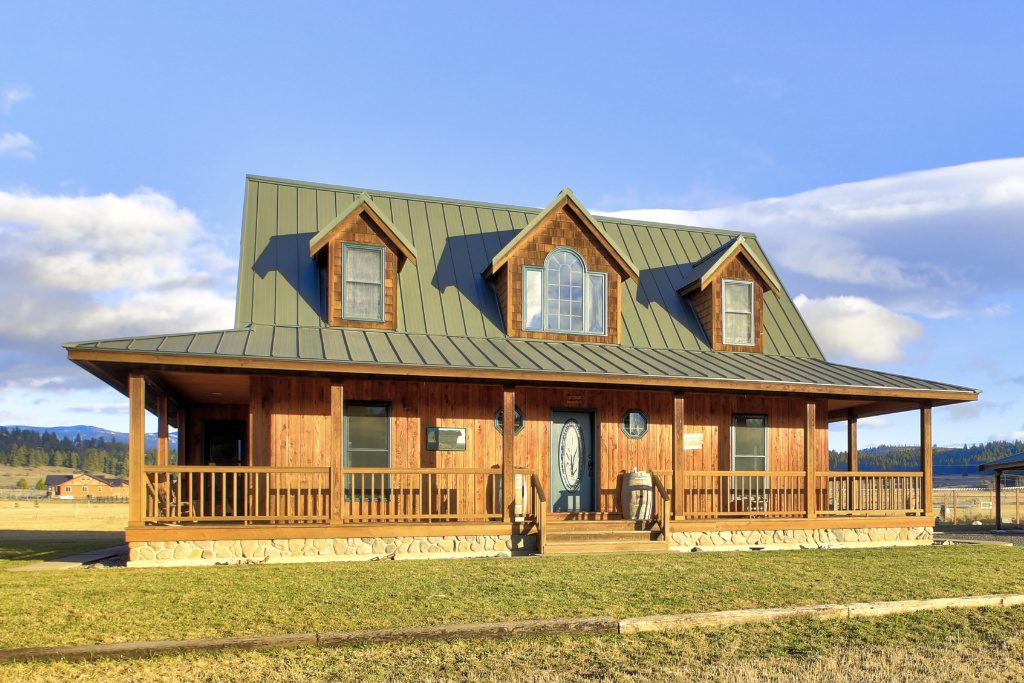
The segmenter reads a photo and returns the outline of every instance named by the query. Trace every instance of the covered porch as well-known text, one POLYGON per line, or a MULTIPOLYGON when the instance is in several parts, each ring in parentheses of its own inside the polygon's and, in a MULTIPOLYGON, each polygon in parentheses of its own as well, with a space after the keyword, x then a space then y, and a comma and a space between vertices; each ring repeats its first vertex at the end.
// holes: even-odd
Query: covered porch
POLYGON ((619 390, 569 389, 523 384, 417 384, 416 401, 400 397, 411 382, 343 377, 321 378, 307 385, 305 378, 154 369, 128 373, 126 386, 131 411, 129 541, 352 538, 393 537, 508 537, 513 550, 554 552, 565 536, 591 530, 625 540, 642 538, 668 550, 676 539, 709 532, 931 528, 931 403, 812 395, 751 397, 703 391, 655 390, 619 390), (595 416, 595 502, 593 510, 558 513, 551 505, 550 427, 541 427, 553 407, 592 408, 595 416), (922 450, 919 470, 906 472, 861 472, 857 455, 857 418, 908 409, 919 411, 922 450), (370 396, 384 396, 392 406, 388 466, 363 466, 346 458, 346 404, 364 405, 370 396), (739 409, 762 411, 778 424, 771 433, 773 457, 764 459, 766 469, 733 469, 725 415, 739 409), (652 472, 650 514, 643 522, 625 521, 621 501, 622 478, 633 466, 652 472), (471 433, 469 449, 447 457, 426 447, 425 425, 466 424, 471 433), (221 422, 232 416, 244 427, 233 459, 215 449, 203 420, 221 422), (828 423, 848 422, 849 470, 832 472, 828 465, 828 423), (650 421, 649 439, 638 441, 622 438, 618 415, 623 405, 642 405, 650 421), (144 437, 146 411, 157 415, 158 443, 154 460, 147 463, 144 437), (169 427, 178 427, 179 457, 172 463, 169 427), (501 411, 470 410, 471 403, 496 404, 501 411))

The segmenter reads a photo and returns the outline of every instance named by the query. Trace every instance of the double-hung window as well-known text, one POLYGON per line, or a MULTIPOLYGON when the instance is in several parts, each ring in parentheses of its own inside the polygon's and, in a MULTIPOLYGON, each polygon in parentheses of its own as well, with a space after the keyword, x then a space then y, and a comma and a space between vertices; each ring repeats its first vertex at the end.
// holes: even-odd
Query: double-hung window
MULTIPOLYGON (((736 472, 766 472, 768 455, 767 448, 768 424, 767 416, 738 414, 732 417, 731 439, 732 449, 732 470, 736 472)), ((734 500, 743 506, 743 511, 763 510, 767 504, 767 478, 763 476, 734 476, 732 484, 734 500)))
MULTIPOLYGON (((344 423, 345 445, 343 457, 344 469, 359 468, 391 468, 390 407, 388 403, 359 403, 351 402, 344 405, 344 423)), ((361 472, 345 473, 345 499, 360 501, 386 500, 390 493, 390 475, 382 472, 361 472)))
POLYGON ((526 266, 523 273, 523 326, 524 330, 602 336, 607 334, 607 273, 588 271, 582 258, 575 251, 565 248, 557 248, 548 255, 544 267, 526 266))
POLYGON ((384 322, 384 269, 385 259, 383 246, 343 243, 342 291, 342 316, 345 320, 379 322, 384 322))
POLYGON ((754 289, 753 282, 732 280, 723 280, 723 343, 731 345, 754 345, 754 289))

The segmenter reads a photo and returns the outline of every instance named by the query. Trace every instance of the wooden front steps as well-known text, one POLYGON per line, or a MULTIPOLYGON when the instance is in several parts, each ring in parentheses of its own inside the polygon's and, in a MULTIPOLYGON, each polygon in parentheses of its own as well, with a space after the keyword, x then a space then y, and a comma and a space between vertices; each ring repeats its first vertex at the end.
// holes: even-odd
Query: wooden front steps
POLYGON ((644 523, 620 520, 611 521, 549 521, 546 533, 546 541, 542 554, 575 554, 633 552, 664 552, 668 550, 668 542, 661 539, 660 528, 644 523))

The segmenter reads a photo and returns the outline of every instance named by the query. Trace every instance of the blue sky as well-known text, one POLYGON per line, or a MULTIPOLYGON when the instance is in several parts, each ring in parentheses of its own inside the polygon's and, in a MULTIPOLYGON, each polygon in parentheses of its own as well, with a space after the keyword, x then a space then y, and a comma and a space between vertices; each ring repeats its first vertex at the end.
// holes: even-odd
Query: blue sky
MULTIPOLYGON (((65 361, 58 343, 72 339, 229 326, 245 172, 542 207, 566 184, 594 211, 630 213, 757 232, 831 359, 979 387, 986 391, 979 405, 936 411, 936 441, 945 444, 1024 435, 1021 254, 1024 214, 1024 7, 1013 3, 823 3, 643 4, 643 10, 606 3, 289 4, 253 2, 242 4, 7 4, 0 27, 0 239, 0 293, 8 308, 0 323, 0 424, 93 424, 125 430, 125 400, 65 361)), ((864 424, 864 443, 915 441, 913 415, 864 424)))

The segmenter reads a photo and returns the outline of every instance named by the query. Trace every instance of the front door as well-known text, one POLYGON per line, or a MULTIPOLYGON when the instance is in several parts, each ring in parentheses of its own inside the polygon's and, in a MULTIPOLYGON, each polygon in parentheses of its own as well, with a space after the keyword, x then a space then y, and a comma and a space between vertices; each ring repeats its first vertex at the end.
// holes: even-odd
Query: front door
POLYGON ((552 412, 550 459, 551 512, 585 512, 594 510, 594 492, 595 470, 593 416, 585 412, 552 412))

